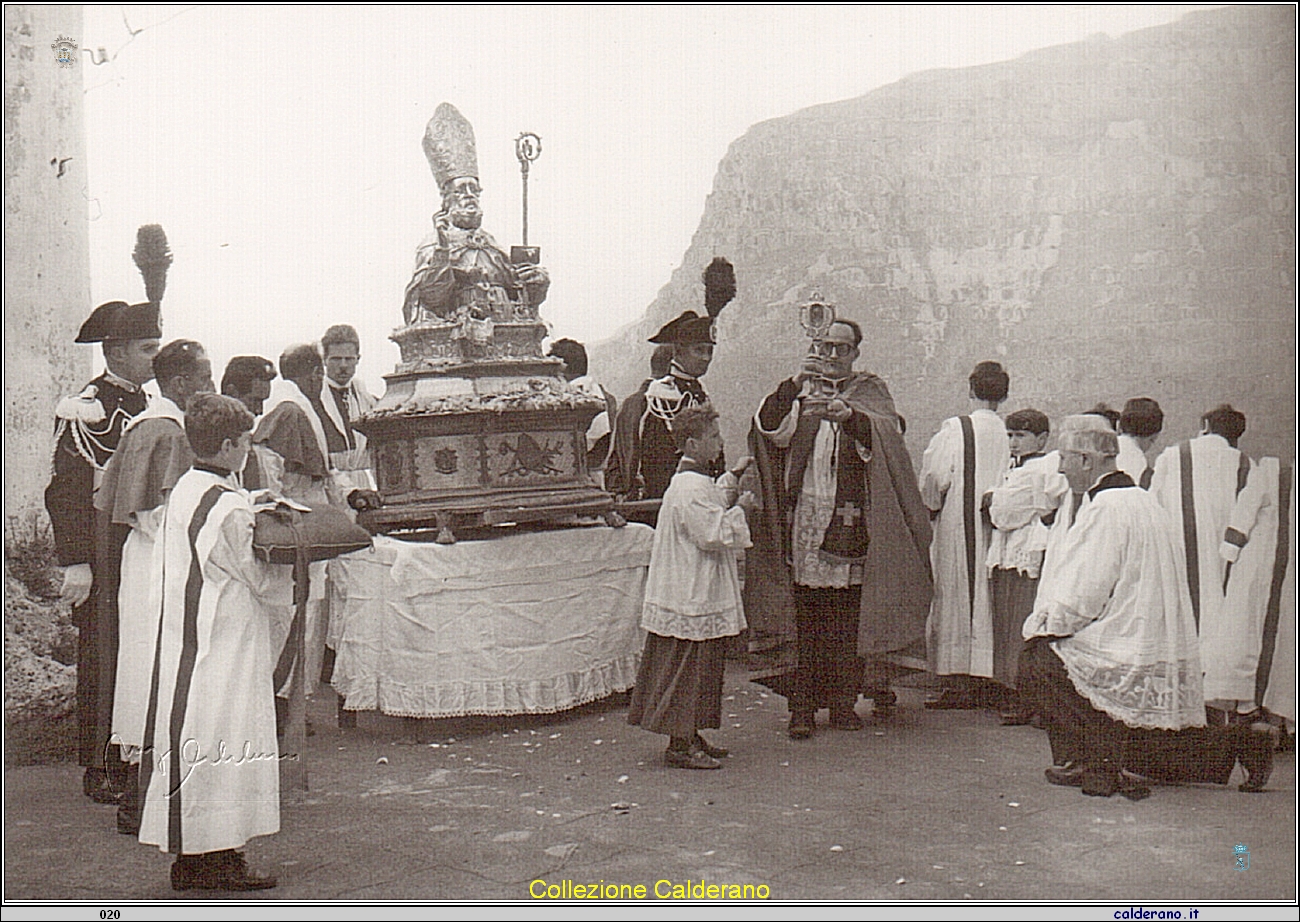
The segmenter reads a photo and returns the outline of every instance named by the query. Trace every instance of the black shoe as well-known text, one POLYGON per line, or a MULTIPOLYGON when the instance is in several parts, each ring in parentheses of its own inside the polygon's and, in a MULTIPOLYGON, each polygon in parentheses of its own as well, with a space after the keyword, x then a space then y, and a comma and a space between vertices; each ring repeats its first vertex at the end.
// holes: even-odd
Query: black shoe
POLYGON ((1273 754, 1277 745, 1278 735, 1277 729, 1267 724, 1257 724, 1239 729, 1243 731, 1239 745, 1237 757, 1247 774, 1247 780, 1239 785, 1239 791, 1250 793, 1261 792, 1268 781, 1273 767, 1273 754))
POLYGON ((687 769, 718 769, 722 767, 720 762, 703 750, 698 750, 685 751, 670 749, 665 751, 665 761, 668 766, 687 769))
POLYGON ((1080 763, 1072 760, 1060 766, 1054 765, 1045 770, 1046 780, 1050 783, 1062 786, 1081 787, 1083 783, 1083 777, 1084 771, 1080 763))
POLYGON ((141 824, 141 816, 139 811, 131 808, 126 802, 118 807, 116 822, 118 834, 138 836, 141 824))
POLYGON ((706 754, 715 759, 721 759, 729 756, 729 750, 721 747, 712 746, 701 736, 697 733, 694 737, 693 742, 693 748, 706 754))
POLYGON ((846 705, 835 706, 830 709, 830 725, 832 729, 843 731, 858 731, 863 729, 864 723, 852 706, 846 705))
POLYGON ((936 699, 925 702, 925 709, 976 709, 982 706, 970 693, 953 689, 944 689, 936 699))
POLYGON ((1119 788, 1119 772, 1112 768, 1083 768, 1081 774, 1081 786, 1083 794, 1090 796, 1111 797, 1119 788))
POLYGON ((177 858, 171 868, 171 883, 174 890, 180 891, 192 889, 217 890, 244 892, 274 888, 278 882, 276 878, 263 875, 249 870, 242 854, 232 850, 198 855, 183 855, 177 858))
POLYGON ((791 739, 806 739, 811 737, 815 730, 815 719, 813 710, 800 708, 791 712, 788 734, 791 739))
POLYGON ((90 768, 86 768, 83 775, 83 794, 88 797, 92 797, 96 791, 107 786, 107 777, 106 772, 101 769, 90 768))
POLYGON ((886 689, 870 690, 865 695, 872 700, 872 713, 874 717, 891 717, 897 712, 897 696, 892 690, 886 689))
POLYGON ((1150 796, 1151 792, 1150 788, 1139 780, 1137 776, 1131 776, 1121 770, 1118 777, 1116 792, 1130 801, 1140 801, 1150 796))
POLYGON ((114 788, 106 772, 100 769, 87 768, 83 777, 83 793, 95 803, 105 805, 118 805, 120 801, 120 792, 114 788))

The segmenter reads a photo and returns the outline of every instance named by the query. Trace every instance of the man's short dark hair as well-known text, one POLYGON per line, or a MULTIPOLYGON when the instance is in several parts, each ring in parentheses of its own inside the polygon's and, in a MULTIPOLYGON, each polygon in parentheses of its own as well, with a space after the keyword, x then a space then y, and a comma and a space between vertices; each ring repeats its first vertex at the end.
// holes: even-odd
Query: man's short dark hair
POLYGON ((566 338, 557 341, 552 344, 548 352, 548 356, 557 357, 564 361, 566 368, 566 373, 574 377, 581 377, 587 374, 588 368, 588 358, 583 344, 572 339, 566 338))
POLYGON ((196 456, 201 459, 213 457, 219 453, 225 440, 237 441, 243 433, 253 429, 254 417, 238 400, 228 396, 210 393, 200 393, 191 398, 185 410, 185 430, 187 439, 196 456))
POLYGON ((677 413, 673 421, 673 433, 674 443, 678 451, 685 452, 688 439, 701 439, 711 422, 719 419, 718 414, 711 404, 707 402, 690 406, 677 413))
POLYGON ((669 373, 674 352, 672 344, 658 344, 654 350, 650 359, 651 376, 656 379, 661 378, 669 373))
POLYGON ((355 328, 346 324, 337 324, 328 328, 322 336, 320 342, 320 351, 323 356, 328 356, 330 347, 342 344, 352 344, 356 346, 359 354, 360 350, 360 340, 355 328))
POLYGON ((1009 375, 997 361, 985 361, 977 364, 969 378, 971 391, 977 399, 998 402, 1005 400, 1009 389, 1009 375))
POLYGON ((1050 422, 1047 416, 1036 409, 1026 408, 1017 411, 1008 415, 1005 422, 1005 427, 1008 432, 1015 431, 1026 431, 1036 435, 1041 435, 1050 431, 1050 422))
POLYGON ((279 365, 280 373, 285 379, 297 382, 310 375, 315 371, 323 369, 322 357, 313 344, 296 344, 288 347, 281 355, 279 359, 279 365))
POLYGON ((1117 430, 1121 416, 1120 412, 1113 409, 1103 402, 1096 405, 1090 410, 1086 411, 1084 415, 1091 415, 1100 417, 1106 420, 1112 430, 1117 430))
POLYGON ((1219 435, 1226 439, 1233 448, 1237 447, 1238 440, 1246 429, 1246 418, 1244 414, 1227 404, 1223 404, 1205 413, 1202 418, 1202 422, 1208 429, 1209 433, 1219 435))
POLYGON ((837 324, 842 324, 850 328, 853 334, 855 346, 860 346, 863 338, 863 334, 860 325, 855 321, 844 318, 837 318, 832 325, 837 324))
POLYGON ((1128 399, 1125 404, 1119 418, 1119 432, 1139 438, 1153 437, 1162 431, 1164 415, 1157 401, 1151 398, 1141 397, 1128 399))
POLYGON ((278 375, 273 364, 262 356, 234 356, 227 364, 220 384, 220 393, 232 397, 237 397, 247 394, 253 381, 258 380, 270 382, 278 375))
POLYGON ((203 347, 196 341, 185 339, 179 339, 168 343, 159 350, 152 360, 152 369, 156 380, 161 383, 178 376, 193 375, 198 368, 198 363, 206 357, 203 347))

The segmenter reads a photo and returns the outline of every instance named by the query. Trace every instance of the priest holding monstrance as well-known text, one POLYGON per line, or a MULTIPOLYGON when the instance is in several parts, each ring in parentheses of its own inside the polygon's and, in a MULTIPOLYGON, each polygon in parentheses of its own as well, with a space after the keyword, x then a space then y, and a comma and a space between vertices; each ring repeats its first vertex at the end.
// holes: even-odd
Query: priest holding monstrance
POLYGON ((415 272, 406 290, 403 315, 407 325, 434 318, 451 323, 467 319, 500 322, 535 319, 549 287, 549 276, 540 265, 515 263, 481 227, 482 218, 476 149, 472 126, 451 103, 440 103, 426 130, 422 144, 442 196, 442 209, 433 216, 434 230, 418 247, 415 272))

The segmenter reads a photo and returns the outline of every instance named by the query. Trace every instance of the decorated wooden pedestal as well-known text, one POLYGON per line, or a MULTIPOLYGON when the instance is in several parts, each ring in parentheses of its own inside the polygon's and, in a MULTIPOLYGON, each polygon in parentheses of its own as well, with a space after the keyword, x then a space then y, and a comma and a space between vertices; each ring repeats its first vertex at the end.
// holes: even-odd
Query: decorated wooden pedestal
POLYGON ((394 374, 386 376, 387 390, 381 402, 355 424, 367 437, 382 507, 361 512, 357 521, 376 534, 437 527, 439 542, 448 543, 465 530, 502 524, 581 516, 612 516, 613 498, 598 487, 586 468, 586 431, 595 415, 604 409, 603 401, 580 391, 564 380, 562 360, 539 356, 544 325, 537 322, 489 324, 473 341, 451 324, 433 323, 402 328, 391 337, 401 346, 403 360, 394 374))

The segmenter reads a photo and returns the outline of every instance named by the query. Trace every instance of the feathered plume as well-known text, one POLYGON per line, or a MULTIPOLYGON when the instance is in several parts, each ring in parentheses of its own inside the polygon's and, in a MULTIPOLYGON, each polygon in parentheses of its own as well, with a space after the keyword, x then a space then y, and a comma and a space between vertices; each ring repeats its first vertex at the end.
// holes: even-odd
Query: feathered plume
POLYGON ((163 228, 157 224, 139 226, 133 258, 143 277, 148 301, 158 305, 161 301, 165 290, 167 272, 173 260, 163 228))
POLYGON ((736 280, 732 264, 723 257, 715 257, 704 271, 703 278, 705 289, 705 308, 709 317, 716 318, 724 306, 732 300, 736 293, 736 280))

